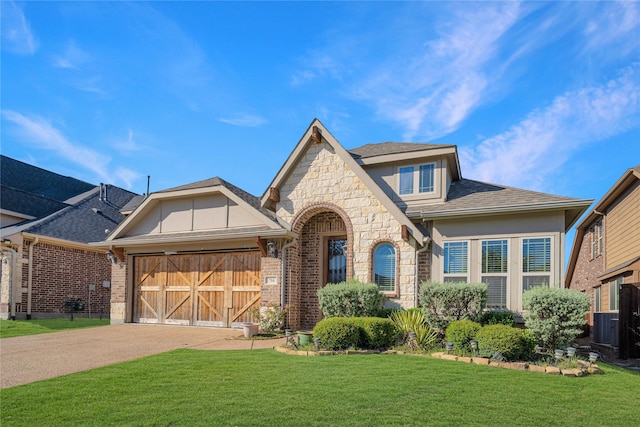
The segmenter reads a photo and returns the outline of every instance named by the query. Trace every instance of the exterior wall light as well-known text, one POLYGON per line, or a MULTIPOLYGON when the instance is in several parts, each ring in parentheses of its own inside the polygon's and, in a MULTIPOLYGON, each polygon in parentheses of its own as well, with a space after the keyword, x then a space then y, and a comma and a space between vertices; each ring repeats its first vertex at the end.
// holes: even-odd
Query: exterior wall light
POLYGON ((273 258, 277 258, 278 256, 278 251, 276 245, 277 244, 273 241, 269 241, 267 244, 267 251, 269 256, 273 258))

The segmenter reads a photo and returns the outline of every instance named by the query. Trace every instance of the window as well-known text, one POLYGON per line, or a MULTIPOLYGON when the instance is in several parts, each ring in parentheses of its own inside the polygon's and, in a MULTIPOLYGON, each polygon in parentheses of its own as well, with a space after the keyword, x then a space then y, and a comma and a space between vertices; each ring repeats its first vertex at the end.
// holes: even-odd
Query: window
POLYGON ((602 254, 603 246, 603 236, 602 221, 598 221, 590 230, 591 238, 591 257, 592 259, 602 254))
POLYGON ((547 237, 545 238, 526 238, 522 240, 522 274, 523 292, 537 286, 549 286, 551 277, 551 238, 547 237))
POLYGON ((346 280, 346 255, 347 239, 329 239, 327 242, 328 247, 327 254, 327 283, 339 283, 346 280))
POLYGON ((481 281, 487 285, 487 308, 507 308, 507 284, 508 262, 508 245, 507 240, 489 240, 487 241, 482 241, 481 249, 482 267, 482 277, 481 281))
POLYGON ((468 264, 468 242, 465 241, 461 242, 444 242, 444 282, 467 282, 468 264))
POLYGON ((374 249, 373 265, 374 281, 378 286, 379 290, 383 292, 395 292, 396 272, 396 252, 394 246, 389 243, 382 243, 374 249))
POLYGON ((601 293, 602 289, 601 286, 599 286, 595 288, 594 305, 594 312, 601 312, 601 293))
POLYGON ((622 277, 621 277, 609 283, 609 311, 619 311, 619 295, 620 289, 622 282, 622 277))
POLYGON ((399 167, 399 194, 403 195, 407 195, 419 193, 430 193, 434 192, 435 165, 434 163, 420 165, 403 167, 399 167), (413 183, 418 182, 417 188, 413 183))

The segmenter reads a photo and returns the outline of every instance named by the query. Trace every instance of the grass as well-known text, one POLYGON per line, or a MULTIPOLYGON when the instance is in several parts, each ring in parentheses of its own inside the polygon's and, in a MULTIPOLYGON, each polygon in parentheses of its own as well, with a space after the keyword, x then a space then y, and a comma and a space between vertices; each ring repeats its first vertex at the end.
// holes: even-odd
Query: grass
POLYGON ((0 338, 7 338, 26 335, 40 334, 65 330, 85 328, 89 327, 104 326, 109 324, 109 319, 92 319, 75 317, 72 322, 67 316, 66 318, 44 319, 20 320, 0 320, 0 338))
POLYGON ((238 351, 209 351, 181 349, 128 362, 0 391, 2 426, 66 425, 83 426, 121 425, 128 426, 190 426, 197 425, 272 426, 327 425, 352 426, 388 425, 411 426, 475 426, 498 425, 521 426, 590 426, 599 422, 619 426, 636 425, 640 412, 640 374, 607 365, 603 366, 605 374, 578 378, 570 378, 481 366, 407 355, 308 357, 290 356, 270 350, 238 351))

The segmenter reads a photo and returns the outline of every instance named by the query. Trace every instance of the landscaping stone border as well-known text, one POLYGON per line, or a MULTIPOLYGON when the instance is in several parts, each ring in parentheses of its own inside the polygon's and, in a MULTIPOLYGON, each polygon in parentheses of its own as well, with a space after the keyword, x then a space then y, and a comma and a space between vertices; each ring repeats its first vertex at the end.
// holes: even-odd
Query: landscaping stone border
POLYGON ((590 365, 586 362, 578 360, 579 368, 568 368, 564 369, 556 366, 543 366, 527 363, 529 362, 502 362, 485 358, 475 358, 458 356, 441 352, 431 353, 431 357, 447 360, 457 361, 465 363, 471 363, 516 370, 523 370, 532 372, 545 373, 551 375, 561 375, 567 377, 579 377, 591 374, 599 374, 603 371, 595 364, 590 365))
POLYGON ((601 374, 602 370, 595 364, 590 365, 586 362, 578 360, 579 368, 571 368, 565 369, 555 366, 543 366, 527 363, 529 362, 502 362, 480 357, 465 357, 439 352, 430 354, 412 353, 394 350, 381 351, 375 350, 345 350, 341 351, 323 350, 318 351, 312 350, 299 350, 294 348, 283 346, 275 346, 274 349, 281 353, 300 356, 322 356, 345 355, 395 354, 405 354, 414 356, 429 357, 474 364, 524 371, 543 373, 551 375, 561 375, 567 377, 579 377, 591 374, 601 374))

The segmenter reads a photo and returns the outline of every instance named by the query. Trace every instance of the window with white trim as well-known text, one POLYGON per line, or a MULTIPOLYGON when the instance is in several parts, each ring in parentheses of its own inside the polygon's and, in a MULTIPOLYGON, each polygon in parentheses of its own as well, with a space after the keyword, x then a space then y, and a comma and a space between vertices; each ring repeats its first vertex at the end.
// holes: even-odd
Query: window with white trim
POLYGON ((619 298, 620 288, 622 284, 622 277, 620 277, 615 280, 609 282, 609 311, 619 311, 619 298))
POLYGON ((602 289, 601 286, 599 286, 595 288, 594 299, 594 312, 601 312, 601 293, 602 289))
POLYGON ((373 254, 373 270, 374 276, 373 280, 377 285, 380 291, 385 292, 396 292, 396 251, 393 245, 389 243, 381 243, 375 247, 373 254))
POLYGON ((522 280, 523 292, 538 286, 549 286, 551 279, 551 238, 547 237, 541 238, 522 238, 522 280))
POLYGON ((425 193, 433 193, 435 190, 435 163, 431 163, 427 164, 406 166, 399 168, 399 195, 407 195, 425 193))
POLYGON ((590 228, 591 240, 591 257, 592 259, 602 254, 603 248, 603 233, 602 222, 600 219, 594 226, 590 228))
POLYGON ((481 260, 482 264, 481 277, 481 281, 487 285, 487 308, 507 308, 507 302, 508 261, 508 242, 505 238, 504 240, 486 240, 481 242, 481 260))
POLYGON ((468 241, 456 241, 454 242, 444 242, 444 252, 443 257, 444 259, 443 282, 468 282, 468 241))

